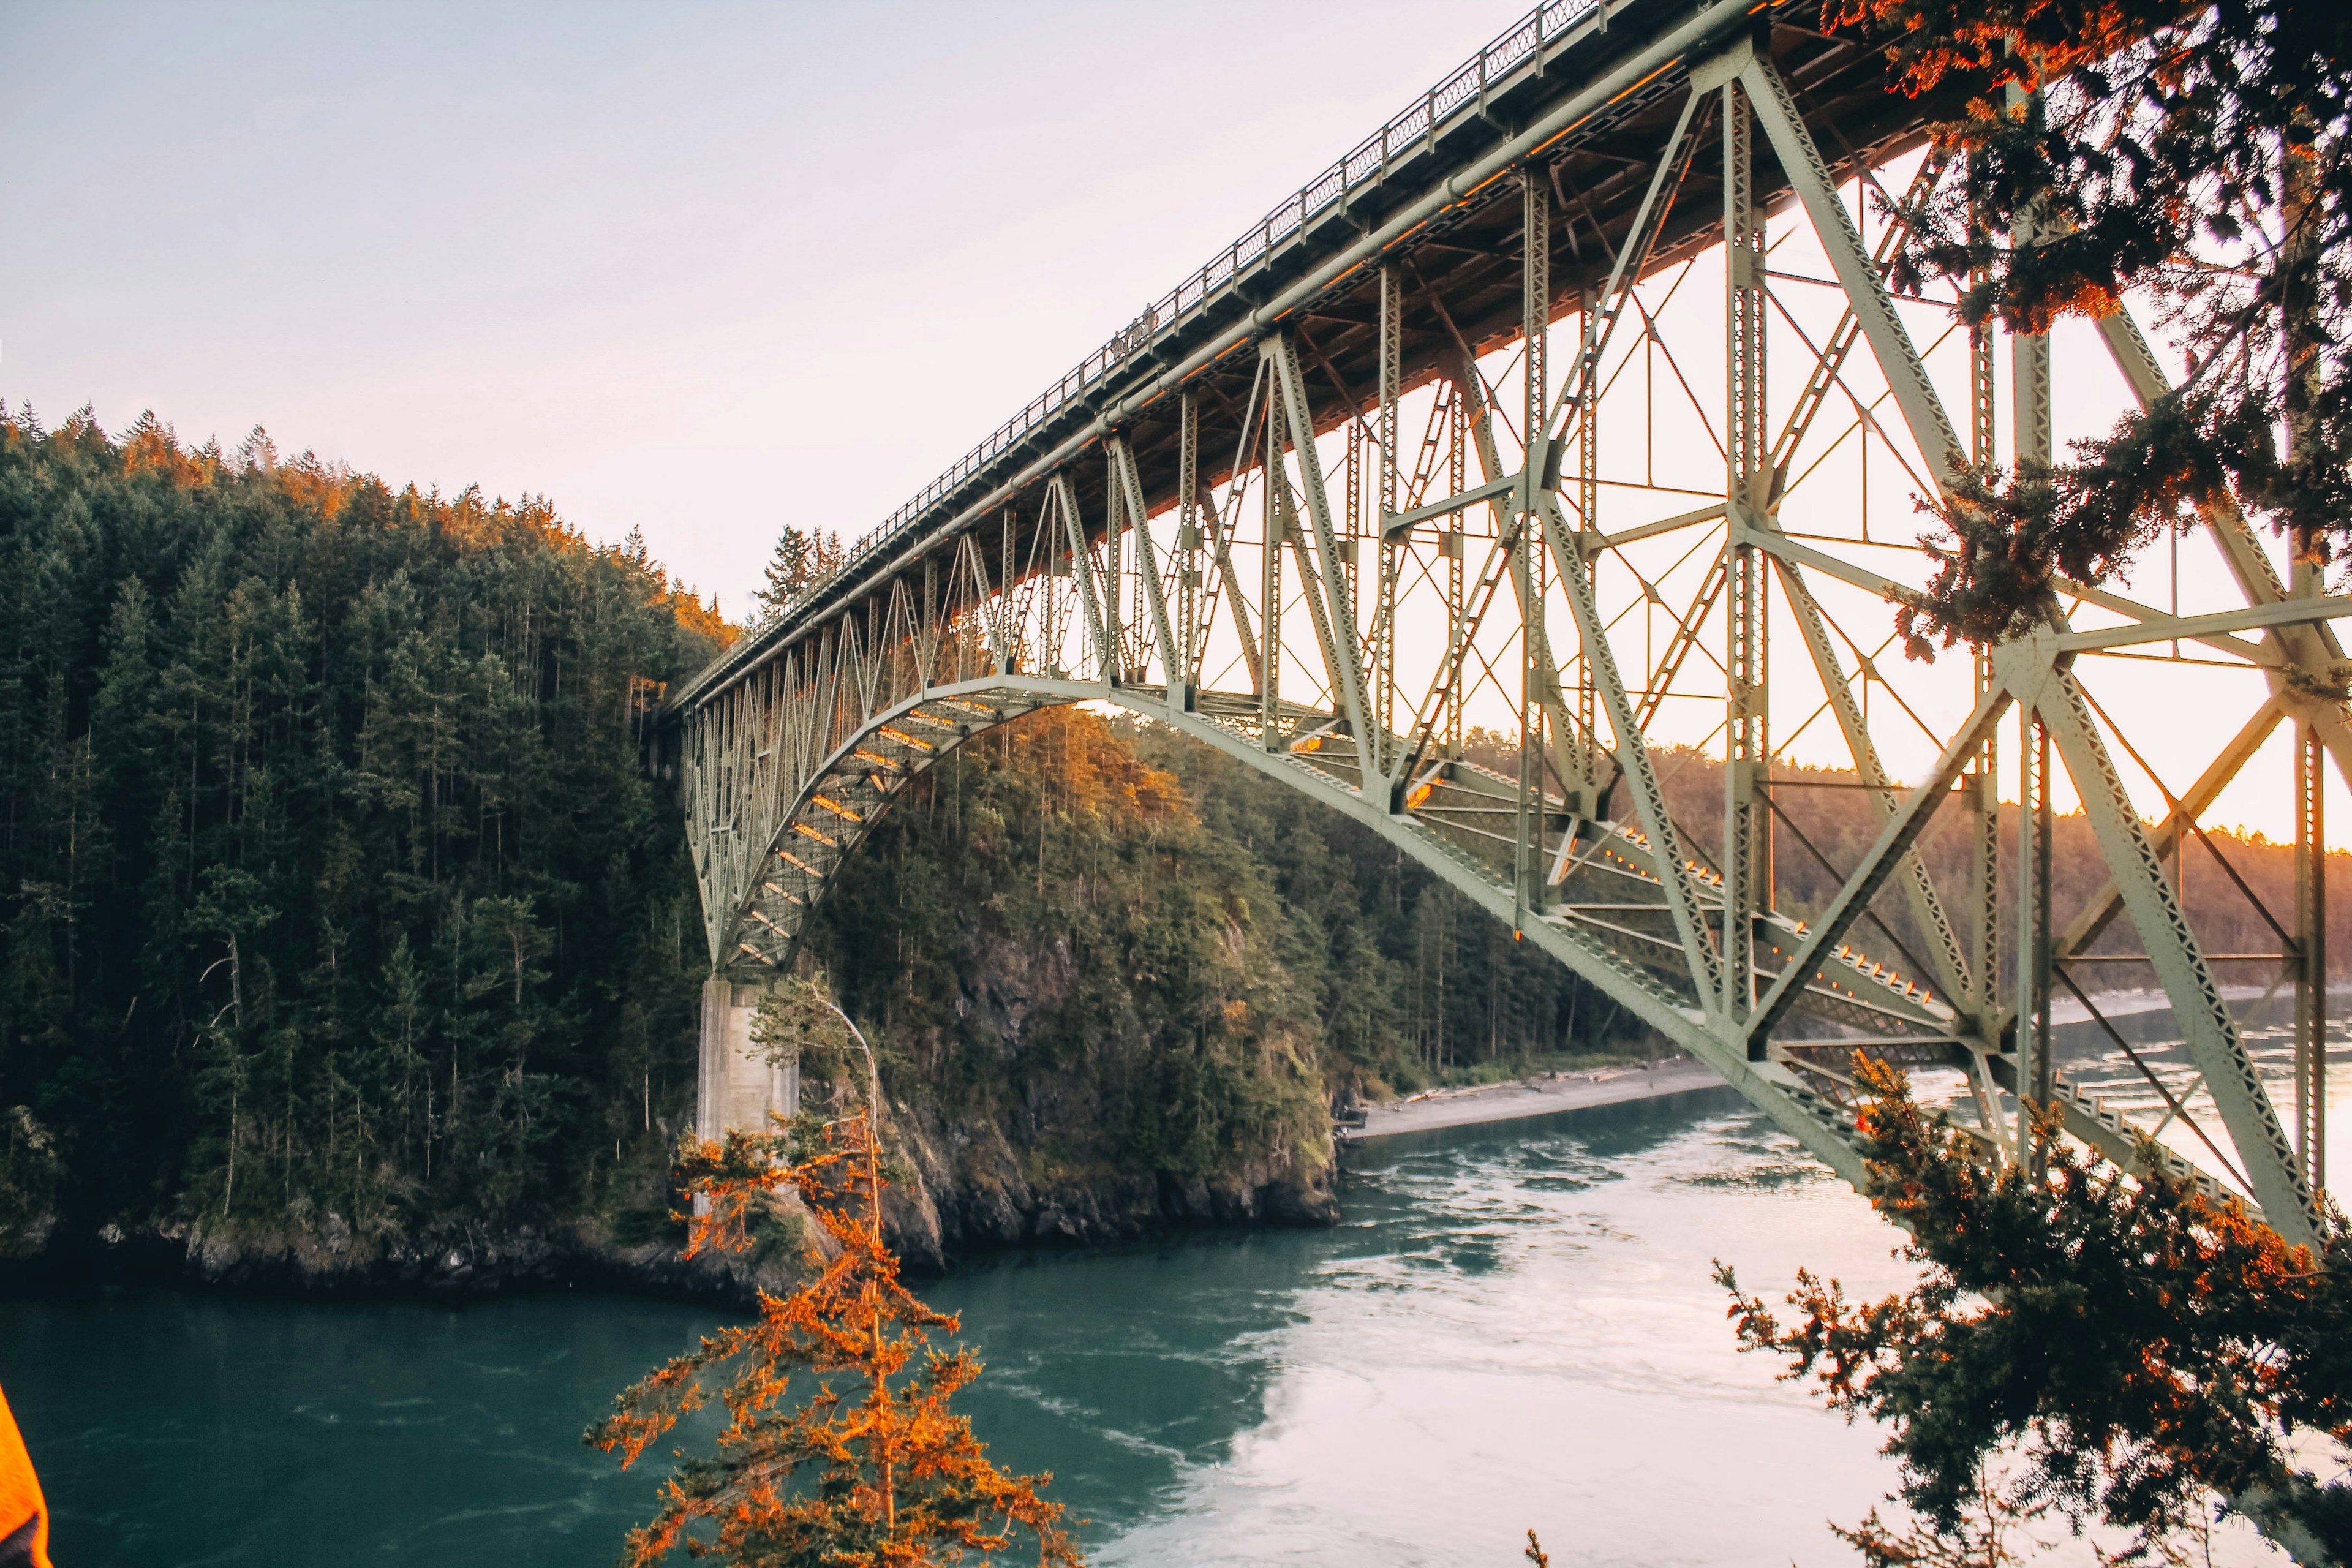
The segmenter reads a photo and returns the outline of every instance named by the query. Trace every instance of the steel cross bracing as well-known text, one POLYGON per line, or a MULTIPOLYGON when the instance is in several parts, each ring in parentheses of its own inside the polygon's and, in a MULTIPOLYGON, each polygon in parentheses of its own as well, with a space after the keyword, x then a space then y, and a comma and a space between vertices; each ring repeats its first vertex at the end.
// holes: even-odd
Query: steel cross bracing
POLYGON ((672 700, 666 747, 683 790, 715 971, 745 984, 778 973, 829 880, 911 781, 966 741, 1044 706, 1093 700, 1202 740, 1361 822, 1730 1082, 1849 1180, 1862 1174, 1852 1137, 1852 1051, 1954 1072, 1956 1101, 1992 1155, 2035 1157, 2023 1095, 2055 1103, 2070 1134, 2131 1160, 2135 1128, 2158 1133, 2179 1163, 2301 1237, 2312 1225, 2326 1100, 2324 768, 2352 769, 2352 727, 2326 690, 2348 602, 2291 573, 2234 509, 2218 509, 2133 593, 2067 584, 2065 613, 2032 637, 1922 665, 1899 657, 1888 603, 1926 578, 1913 501, 1977 465, 2048 458, 2054 408, 2164 389, 2162 366, 2125 315, 2102 323, 2105 382, 2053 393, 2048 346, 1957 329, 1948 301, 1889 292, 1891 184, 1936 177, 1919 126, 1937 108, 1886 92, 1878 59, 1823 36, 1810 6, 1547 6, 1427 99, 1410 137, 1384 129, 1288 226, 1145 317, 1073 392, 973 458, 672 700), (2263 907, 2276 951, 2209 952, 2183 912, 2182 879, 2236 873, 2201 821, 2226 789, 2276 788, 2303 846, 2288 906, 2263 907), (2268 1077, 2224 995, 2227 978, 2292 994, 2292 1064, 2268 1077), (2139 1049, 2099 1002, 2121 973, 2139 973, 2170 1008, 2177 1051, 2139 1049), (2085 899, 2054 886, 2048 867, 2061 806, 2080 810, 2105 880, 2085 899), (2103 1062, 2061 1058, 2053 1019, 2072 1007, 2115 1037, 2103 1062), (2147 713, 2194 690, 2211 736, 2147 713))

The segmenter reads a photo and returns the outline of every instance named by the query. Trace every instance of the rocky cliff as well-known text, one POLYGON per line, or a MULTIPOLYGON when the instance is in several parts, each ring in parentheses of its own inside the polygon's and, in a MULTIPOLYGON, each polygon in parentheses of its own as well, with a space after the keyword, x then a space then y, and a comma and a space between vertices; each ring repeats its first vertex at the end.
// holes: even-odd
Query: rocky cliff
POLYGON ((1178 780, 1089 713, 1046 713, 971 747, 922 787, 840 880, 806 943, 880 1048, 898 1178, 890 1217, 909 1260, 932 1264, 974 1247, 1024 1242, 1094 1242, 1201 1224, 1328 1224, 1337 1217, 1328 1118, 1329 1058, 1317 1011, 1327 983, 1322 948, 1243 847, 1208 833, 1178 780))

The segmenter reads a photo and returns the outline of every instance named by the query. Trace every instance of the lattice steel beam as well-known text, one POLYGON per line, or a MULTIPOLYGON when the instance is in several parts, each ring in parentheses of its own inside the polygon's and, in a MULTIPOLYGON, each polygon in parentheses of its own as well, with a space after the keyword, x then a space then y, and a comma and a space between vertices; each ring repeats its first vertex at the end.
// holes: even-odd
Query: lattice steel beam
MULTIPOLYGON (((1847 178, 1934 185, 1944 165, 1910 159, 1937 105, 1886 92, 1882 60, 1825 41, 1782 5, 1746 12, 1692 2, 1615 18, 1595 5, 1550 5, 1508 54, 1480 56, 1476 107, 1433 93, 1402 142, 1387 128, 1218 272, 1161 303, 672 700, 659 752, 677 772, 715 971, 740 982, 778 973, 847 858, 929 768, 974 737, 1051 704, 1099 701, 1172 727, 1357 820, 1727 1080, 1842 1173, 1855 1176, 1846 1047, 1953 1070, 1988 1140, 2032 1159, 2022 1100, 2053 1103, 2069 1134, 2130 1159, 2132 1108, 2083 1085, 2053 1037, 2051 998, 2125 915, 2169 1002, 2199 1087, 2155 1073, 2174 1151, 2296 1237, 2309 1235, 2326 1079, 2325 837, 2317 757, 2352 768, 2352 721, 2326 692, 2347 603, 2286 572, 2233 507, 2209 513, 2197 540, 2217 564, 2159 598, 2063 584, 2067 611, 2036 637, 1930 665, 1885 660, 1887 605, 1917 591, 1929 563, 1871 517, 1873 475, 1897 474, 1897 509, 1995 459, 1998 331, 1923 331, 1936 301, 1897 302, 1885 286, 1893 231, 1868 244, 1847 178), (2272 1085, 2257 1071, 2168 875, 2221 791, 2253 779, 2276 784, 2298 825, 2294 1075, 2272 1085), (2196 780, 2179 798, 2136 802, 2110 749, 2156 773, 2094 688, 2153 661, 2225 690, 2219 748, 2163 764, 2196 780), (2083 800, 2107 886, 2069 909, 2045 873, 2061 787, 2083 800), (2014 706, 2021 722, 2016 865, 2000 865, 1997 721, 2014 706), (1796 353, 1802 384, 1777 430, 1767 418, 1768 368, 1796 353), (1792 816, 1786 791, 1843 788, 1857 816, 1792 816), (2263 742, 2282 721, 2295 727, 2293 778, 2268 776, 2263 742), (1827 872, 1802 883, 1773 848, 1776 820, 1827 872), (1964 449, 1937 381, 1966 399, 1964 449), (1696 795, 1678 769, 1720 769, 1696 795)), ((2036 456, 2053 392, 2034 347, 2011 342, 2011 446, 2036 456)), ((2122 316, 2102 328, 2137 395, 2162 395, 2154 355, 2122 316)))

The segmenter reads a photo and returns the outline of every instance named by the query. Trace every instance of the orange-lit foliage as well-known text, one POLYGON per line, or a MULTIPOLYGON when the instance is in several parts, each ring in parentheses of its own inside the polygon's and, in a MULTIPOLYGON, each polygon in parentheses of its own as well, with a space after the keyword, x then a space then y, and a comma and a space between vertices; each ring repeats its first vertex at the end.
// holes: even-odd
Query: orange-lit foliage
MULTIPOLYGON (((1903 1256, 1923 1271, 1913 1289, 1864 1304, 1848 1301, 1839 1283, 1802 1269, 1787 1299, 1801 1318, 1789 1328, 1718 1263, 1741 1348, 1787 1355, 1786 1379, 1813 1378, 1832 1409, 1887 1423, 1906 1503, 1948 1536, 1990 1510, 2023 1520, 2053 1510, 2074 1522, 2093 1515, 2139 1534, 2136 1558, 2200 1524, 2214 1494, 2235 1501, 2272 1532, 2303 1533, 2340 1563, 2352 1545, 2352 1485, 2313 1478, 2290 1443, 2299 1432, 2352 1440, 2352 1241, 2340 1216, 2329 1215, 2318 1252, 2287 1244, 2233 1199, 2217 1203, 2146 1159, 2129 1174, 2043 1130, 2048 1170, 2039 1177, 2017 1162, 1989 1169, 1972 1138, 1912 1100, 1903 1074, 1856 1053, 1855 1074, 1871 1099, 1858 1120, 1873 1205, 1910 1232, 1903 1256), (2010 1479, 1990 1493, 1991 1465, 2004 1465, 2010 1479)), ((1846 1539, 1889 1535, 1874 1517, 1846 1539)))
POLYGON ((1190 823, 1193 814, 1175 773, 1151 765, 1112 731, 1100 716, 1078 708, 1047 708, 990 735, 987 743, 1001 747, 1015 766, 1046 781, 1045 800, 1049 809, 1118 822, 1175 820, 1190 823))
POLYGON ((712 1458, 681 1458, 651 1523, 630 1533, 624 1562, 633 1565, 657 1563, 679 1548, 729 1563, 839 1565, 843 1568, 905 1568, 999 1560, 1024 1531, 1041 1564, 1077 1564, 1081 1560, 1060 1524, 1063 1510, 1038 1494, 1049 1476, 1008 1476, 987 1459, 968 1422, 948 1405, 982 1369, 967 1349, 943 1352, 930 1343, 931 1331, 956 1331, 958 1320, 926 1307, 899 1283, 898 1261, 881 1239, 878 1150, 864 1115, 824 1124, 814 1153, 786 1165, 787 1136, 730 1133, 724 1143, 688 1139, 678 1166, 686 1190, 709 1202, 692 1225, 688 1251, 745 1247, 750 1217, 772 1191, 795 1188, 831 1243, 831 1257, 812 1247, 814 1279, 786 1299, 762 1293, 756 1321, 722 1330, 621 1394, 615 1414, 589 1431, 588 1441, 629 1464, 714 1393, 730 1415, 712 1458))
POLYGON ((2029 632, 2055 606, 2055 574, 2095 584, 2115 577, 2162 531, 2191 524, 2195 509, 2233 500, 2288 535, 2298 556, 2328 562, 2352 529, 2352 7, 2314 0, 1830 0, 1825 19, 1885 47, 1897 89, 1942 100, 1929 133, 1948 159, 1926 198, 1908 204, 1891 280, 1906 292, 1941 278, 1958 289, 1959 318, 2040 333, 2063 316, 2108 317, 2132 293, 2155 302, 2189 367, 2180 385, 2053 465, 2028 452, 2010 475, 1977 470, 1958 453, 1954 480, 1929 503, 1944 521, 1936 580, 1897 615, 1909 655, 2029 632))
MULTIPOLYGON (((1829 18, 1834 26, 1870 26, 1885 37, 1901 89, 1912 94, 1929 92, 1955 75, 1989 89, 2015 84, 2029 90, 2139 45, 2159 30, 2189 25, 2206 8, 2203 0, 1836 0, 1829 18)), ((1972 100, 1971 112, 1997 118, 2005 107, 1995 94, 1972 100)))
MULTIPOLYGON (((117 451, 123 473, 159 475, 176 489, 190 489, 259 478, 296 506, 331 520, 352 511, 368 521, 421 529, 460 554, 520 546, 569 555, 610 555, 645 573, 651 590, 646 602, 668 607, 679 624, 726 648, 740 636, 739 628, 684 584, 673 584, 636 533, 616 546, 599 546, 562 517, 549 497, 527 493, 517 502, 486 498, 476 485, 447 500, 410 484, 395 494, 377 477, 308 452, 282 458, 265 429, 257 426, 233 453, 224 453, 215 443, 190 448, 152 410, 142 413, 114 447, 86 407, 68 417, 51 439, 97 456, 117 451)), ((26 415, 11 416, 0 406, 0 444, 22 444, 40 437, 26 415)))

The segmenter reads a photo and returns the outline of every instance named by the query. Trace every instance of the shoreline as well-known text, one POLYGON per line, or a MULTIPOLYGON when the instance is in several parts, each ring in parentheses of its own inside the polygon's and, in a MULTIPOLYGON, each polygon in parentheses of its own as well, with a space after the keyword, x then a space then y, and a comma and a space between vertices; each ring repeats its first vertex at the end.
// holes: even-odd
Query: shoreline
MULTIPOLYGON (((1363 1126, 1335 1129, 1339 1143, 1411 1132, 1496 1122, 1632 1101, 1724 1086, 1725 1080, 1695 1058, 1679 1055, 1655 1062, 1431 1092, 1368 1108, 1363 1126)), ((2117 1018, 2163 1010, 2170 1005, 2161 993, 2146 987, 2095 994, 2092 999, 2107 1017, 2117 1018)), ((2053 1024, 2068 1026, 2090 1024, 2091 1014, 2070 996, 2053 1003, 2053 1024)), ((2234 1005, 2256 1001, 2265 993, 2261 985, 2223 986, 2224 998, 2234 1005)), ((2352 988, 2335 983, 2330 994, 2340 994, 2352 988)))
POLYGON ((1340 1130, 1340 1143, 1405 1133, 1529 1118, 1568 1110, 1621 1103, 1724 1086, 1726 1080, 1693 1058, 1676 1057, 1652 1063, 1441 1091, 1368 1109, 1363 1126, 1340 1130))

